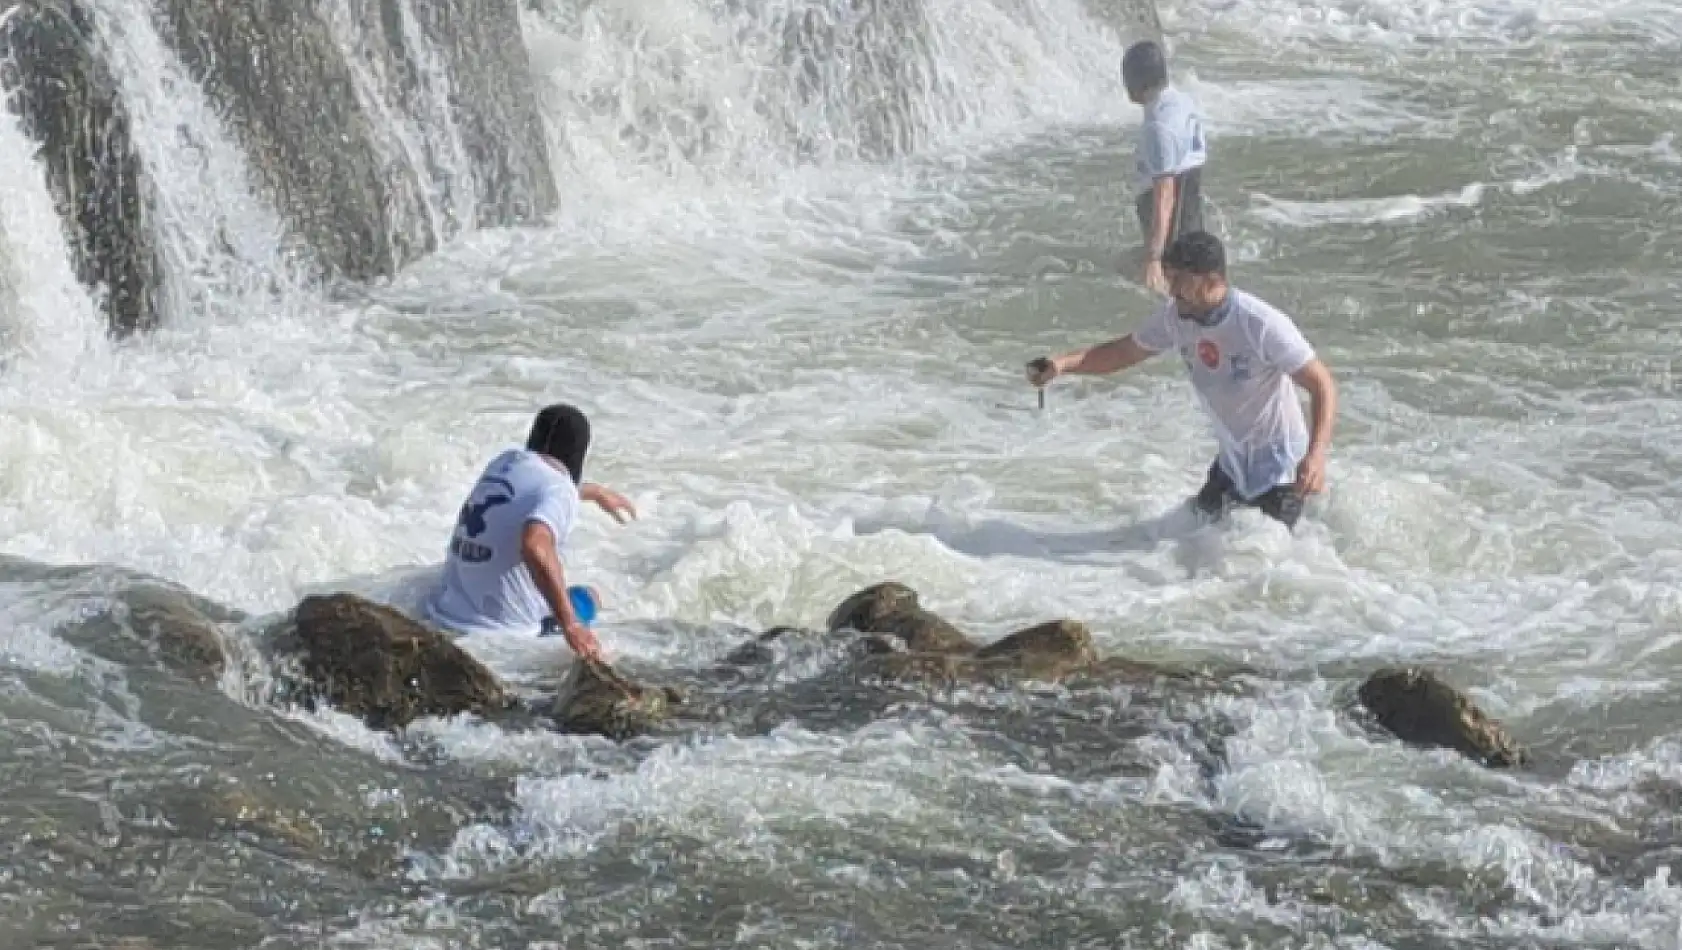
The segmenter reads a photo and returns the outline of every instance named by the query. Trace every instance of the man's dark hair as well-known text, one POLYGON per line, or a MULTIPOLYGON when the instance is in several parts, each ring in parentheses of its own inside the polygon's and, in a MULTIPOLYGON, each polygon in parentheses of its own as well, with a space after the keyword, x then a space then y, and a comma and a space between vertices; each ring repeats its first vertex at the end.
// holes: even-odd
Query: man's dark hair
POLYGON ((1163 255, 1162 263, 1165 268, 1196 275, 1206 275, 1217 274, 1225 277, 1226 265, 1224 247, 1218 238, 1206 231, 1193 231, 1180 236, 1174 240, 1163 255))
POLYGON ((590 427, 587 417, 575 407, 564 404, 555 404, 546 407, 538 413, 529 432, 526 447, 530 451, 549 456, 564 464, 576 485, 581 483, 584 463, 590 440, 590 427))
POLYGON ((1124 83, 1130 93, 1138 95, 1158 86, 1166 85, 1168 81, 1168 72, 1165 53, 1158 43, 1146 40, 1133 44, 1124 53, 1121 68, 1124 83))

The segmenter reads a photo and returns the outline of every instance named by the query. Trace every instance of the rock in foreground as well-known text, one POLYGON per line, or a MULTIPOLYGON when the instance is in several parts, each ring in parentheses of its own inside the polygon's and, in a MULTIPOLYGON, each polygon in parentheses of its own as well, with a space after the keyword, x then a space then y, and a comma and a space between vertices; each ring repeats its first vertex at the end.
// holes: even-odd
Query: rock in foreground
POLYGON ((1358 700, 1385 729, 1404 742, 1417 746, 1451 748, 1485 765, 1497 767, 1523 766, 1529 757, 1500 723, 1487 716, 1469 697, 1428 670, 1410 667, 1383 669, 1371 675, 1358 690, 1358 700))
POLYGON ((421 717, 471 713, 486 716, 512 708, 517 702, 495 675, 450 639, 395 610, 347 593, 305 597, 296 608, 293 633, 278 644, 278 653, 294 655, 305 681, 302 690, 306 701, 319 700, 363 720, 374 729, 400 728, 421 717))
POLYGON ((585 660, 574 663, 567 682, 561 689, 551 716, 557 727, 568 733, 601 735, 619 741, 645 734, 668 719, 671 707, 682 702, 681 695, 669 688, 647 686, 633 681, 603 662, 585 660))

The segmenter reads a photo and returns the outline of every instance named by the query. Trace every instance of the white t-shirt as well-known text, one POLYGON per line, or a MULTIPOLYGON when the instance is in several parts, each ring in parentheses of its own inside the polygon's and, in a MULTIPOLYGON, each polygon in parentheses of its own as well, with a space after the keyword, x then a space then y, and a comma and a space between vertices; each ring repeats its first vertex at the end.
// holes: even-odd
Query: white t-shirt
POLYGON ((1219 463, 1243 498, 1251 500, 1275 486, 1294 482, 1296 469, 1308 446, 1308 428, 1290 376, 1311 361, 1316 354, 1292 320, 1278 309, 1243 291, 1229 287, 1228 299, 1206 318, 1210 325, 1181 317, 1173 300, 1146 319, 1132 335, 1141 348, 1156 352, 1177 348, 1187 368, 1196 394, 1211 422, 1220 448, 1219 463))
POLYGON ((1145 109, 1135 153, 1135 192, 1149 191, 1157 178, 1180 174, 1205 165, 1208 157, 1207 143, 1201 117, 1193 100, 1187 94, 1168 86, 1145 109))
POLYGON ((579 494, 570 477, 534 453, 519 447, 503 451, 488 464, 466 499, 451 538, 440 585, 424 605, 429 621, 457 633, 510 632, 536 634, 551 611, 522 560, 521 543, 525 524, 536 520, 548 526, 555 536, 557 555, 563 549, 579 510, 579 494))

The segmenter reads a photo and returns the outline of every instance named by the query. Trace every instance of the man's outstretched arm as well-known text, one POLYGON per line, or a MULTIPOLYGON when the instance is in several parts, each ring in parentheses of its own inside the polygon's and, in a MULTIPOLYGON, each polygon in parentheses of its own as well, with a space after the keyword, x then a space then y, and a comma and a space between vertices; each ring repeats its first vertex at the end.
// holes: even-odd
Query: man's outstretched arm
POLYGON ((1140 345, 1132 333, 1102 344, 1029 363, 1028 375, 1029 383, 1041 387, 1057 376, 1067 374, 1104 375, 1127 369, 1153 356, 1156 352, 1140 345))

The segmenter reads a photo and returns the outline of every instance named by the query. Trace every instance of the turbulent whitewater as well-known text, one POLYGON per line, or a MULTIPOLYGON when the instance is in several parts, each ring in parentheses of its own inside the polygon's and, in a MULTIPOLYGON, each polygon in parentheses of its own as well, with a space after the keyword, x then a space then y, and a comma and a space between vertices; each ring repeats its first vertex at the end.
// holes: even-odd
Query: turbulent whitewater
MULTIPOLYGON (((494 43, 412 0, 321 0, 307 46, 360 117, 354 146, 390 189, 309 202, 274 185, 299 180, 249 123, 262 102, 204 69, 181 13, 218 4, 87 2, 87 42, 125 116, 156 276, 156 329, 113 337, 107 296, 87 283, 49 152, 14 109, 0 122, 0 946, 61 948, 832 947, 1677 947, 1681 945, 1682 401, 1674 353, 1682 278, 1681 13, 1655 0, 1174 1, 1159 8, 1178 80, 1210 114, 1213 163, 1204 184, 1239 283, 1294 313, 1343 386, 1330 486, 1293 536, 1251 512, 1202 529, 1182 513, 1213 448, 1177 366, 1054 385, 1041 412, 1020 375, 1027 359, 1124 331, 1151 303, 1119 262, 1134 242, 1128 181, 1136 116, 1117 75, 1125 44, 1156 29, 1154 12, 1106 0, 660 0, 521 3, 516 22, 535 137, 506 109, 475 125, 464 106, 508 92, 462 66, 494 43), (742 685, 737 716, 671 741, 617 743, 454 718, 378 733, 345 714, 285 707, 249 632, 315 590, 349 590, 408 605, 436 570, 462 493, 484 461, 552 400, 577 402, 595 423, 593 476, 631 495, 643 516, 624 528, 591 513, 575 533, 571 569, 603 592, 606 646, 639 669, 696 671, 771 625, 815 626, 853 590, 894 578, 981 640, 1061 616, 1086 622, 1102 654, 1150 661, 1231 663, 1258 671, 1243 693, 984 687, 767 718, 760 684, 742 685), (1467 690, 1536 754, 1532 767, 1498 770, 1360 730, 1344 712, 1349 691, 1374 666, 1424 662, 1467 690), (219 626, 236 660, 208 683, 172 674, 125 632, 149 577, 180 585, 219 626), (305 224, 328 212, 380 223, 360 271, 305 224)), ((465 644, 509 683, 542 690, 566 663, 553 642, 465 644)), ((826 648, 777 652, 765 691, 822 681, 841 659, 826 648)))

